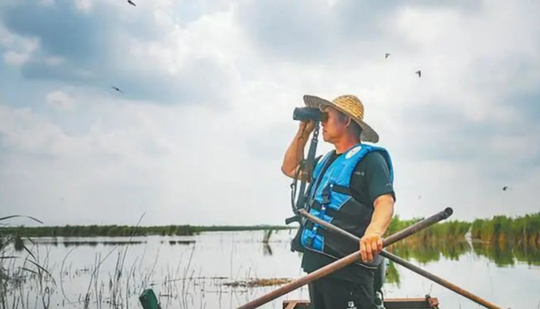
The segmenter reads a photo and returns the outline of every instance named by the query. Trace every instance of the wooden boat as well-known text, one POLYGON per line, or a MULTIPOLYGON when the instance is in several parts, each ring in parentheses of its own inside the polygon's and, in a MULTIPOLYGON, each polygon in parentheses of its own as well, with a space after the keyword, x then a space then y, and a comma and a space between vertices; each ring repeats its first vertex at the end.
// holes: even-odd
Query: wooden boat
MULTIPOLYGON (((438 299, 430 296, 428 295, 424 298, 391 298, 385 299, 384 304, 384 309, 413 309, 411 308, 420 309, 439 309, 439 304, 438 299)), ((283 303, 283 309, 309 309, 309 300, 284 300, 283 303)))

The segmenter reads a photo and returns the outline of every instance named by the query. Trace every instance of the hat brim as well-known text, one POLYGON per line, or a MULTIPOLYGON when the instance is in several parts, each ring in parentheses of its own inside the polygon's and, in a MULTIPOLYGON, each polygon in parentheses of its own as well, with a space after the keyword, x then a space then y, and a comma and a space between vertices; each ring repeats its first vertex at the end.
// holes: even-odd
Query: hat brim
POLYGON ((313 107, 320 108, 325 106, 329 106, 341 112, 350 117, 354 121, 362 128, 362 132, 360 136, 360 140, 373 143, 377 143, 379 141, 379 137, 378 133, 365 122, 358 118, 353 116, 348 112, 330 101, 323 99, 319 97, 308 95, 304 95, 304 103, 309 107, 313 107))

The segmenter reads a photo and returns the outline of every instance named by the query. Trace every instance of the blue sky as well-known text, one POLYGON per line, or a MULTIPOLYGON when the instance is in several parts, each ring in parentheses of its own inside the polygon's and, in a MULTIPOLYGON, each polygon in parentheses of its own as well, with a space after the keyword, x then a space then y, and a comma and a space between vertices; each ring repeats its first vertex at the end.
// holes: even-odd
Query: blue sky
MULTIPOLYGON (((290 214, 290 180, 280 173, 282 157, 299 124, 292 120, 292 109, 302 105, 302 95, 311 94, 331 99, 345 93, 358 95, 366 106, 366 121, 381 134, 380 144, 390 151, 395 165, 396 213, 405 218, 427 216, 449 206, 455 208, 454 218, 468 220, 500 214, 515 216, 539 211, 534 194, 540 183, 540 41, 539 2, 401 1, 374 2, 360 1, 136 1, 136 8, 117 0, 34 1, 5 0, 0 3, 0 215, 29 214, 49 224, 134 224, 144 212, 143 224, 281 224, 290 214), (115 92, 110 86, 120 87, 124 93, 115 92), (421 79, 414 74, 422 69, 421 79)), ((332 149, 329 144, 319 143, 319 154, 332 149)))

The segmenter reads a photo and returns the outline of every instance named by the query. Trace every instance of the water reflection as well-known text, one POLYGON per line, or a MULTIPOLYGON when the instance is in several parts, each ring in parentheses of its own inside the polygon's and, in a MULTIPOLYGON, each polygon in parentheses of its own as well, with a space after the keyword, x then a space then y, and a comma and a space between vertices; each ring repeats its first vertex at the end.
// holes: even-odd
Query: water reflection
MULTIPOLYGON (((412 262, 424 265, 429 263, 436 262, 442 259, 458 261, 459 257, 473 251, 475 255, 484 257, 496 264, 499 267, 506 267, 513 266, 517 263, 526 263, 529 265, 540 265, 540 248, 529 246, 515 246, 503 245, 496 243, 490 243, 475 241, 469 243, 465 241, 457 242, 432 241, 423 243, 417 242, 405 242, 397 243, 389 247, 388 250, 401 257, 407 260, 415 260, 412 262)), ((386 271, 386 283, 394 284, 397 288, 401 288, 400 272, 394 263, 390 262, 386 271)))
MULTIPOLYGON (((304 275, 300 268, 301 253, 290 251, 290 239, 295 236, 288 231, 263 232, 262 231, 227 233, 204 233, 193 237, 77 238, 44 238, 35 240, 38 245, 35 249, 46 269, 50 269, 59 286, 50 285, 52 301, 60 307, 65 299, 67 308, 82 308, 86 299, 92 300, 91 308, 108 307, 107 301, 121 302, 124 308, 138 306, 138 294, 143 288, 152 287, 166 308, 233 308, 277 288, 278 278, 290 280, 304 275), (276 286, 236 286, 225 283, 250 282, 254 280, 271 280, 276 286), (106 246, 117 243, 118 247, 106 246)), ((417 242, 404 240, 391 246, 388 250, 444 278, 491 300, 506 304, 505 308, 530 308, 539 301, 537 296, 519 292, 522 288, 538 285, 538 267, 529 267, 525 264, 540 264, 540 250, 535 247, 513 247, 475 242, 417 242), (520 306, 509 305, 518 302, 520 306), (470 277, 473 272, 475 281, 470 277)), ((387 269, 385 293, 388 297, 421 297, 427 293, 443 299, 446 308, 474 308, 461 297, 441 288, 431 293, 433 283, 390 262, 387 269)), ((24 286, 24 291, 34 291, 29 295, 39 300, 42 282, 29 280, 24 286)), ((307 287, 303 287, 286 296, 290 299, 308 299, 307 287)), ((270 308, 280 307, 281 299, 265 307, 270 308)), ((12 301, 20 300, 22 294, 13 294, 12 301)), ((13 274, 18 269, 14 263, 9 269, 13 274)))
POLYGON ((44 245, 48 245, 56 247, 60 244, 66 247, 76 247, 83 246, 96 247, 97 245, 110 246, 116 246, 131 245, 142 244, 146 241, 132 241, 128 240, 116 241, 107 241, 85 240, 63 240, 51 239, 49 240, 40 240, 36 241, 22 240, 19 242, 15 242, 14 250, 19 251, 23 251, 25 245, 27 246, 32 243, 38 243, 44 245))
MULTIPOLYGON (((196 241, 194 240, 169 240, 169 245, 177 245, 175 244, 182 245, 191 245, 196 243, 196 241)), ((160 243, 164 243, 163 241, 160 243)))
POLYGON ((472 249, 476 255, 485 257, 492 261, 498 266, 511 266, 518 262, 523 262, 532 265, 540 265, 540 248, 533 246, 513 246, 509 244, 490 243, 475 241, 470 242, 462 241, 457 242, 447 241, 436 241, 420 242, 415 241, 411 242, 403 242, 397 243, 389 247, 387 250, 407 260, 413 259, 420 264, 425 264, 438 261, 443 257, 449 260, 458 260, 460 256, 469 253, 472 249))
POLYGON ((510 266, 514 265, 517 262, 524 262, 530 265, 540 265, 540 249, 532 246, 513 246, 506 244, 493 243, 495 244, 479 242, 473 242, 472 246, 475 254, 489 258, 492 261, 499 267, 510 266))
POLYGON ((394 284, 399 288, 401 287, 401 283, 399 273, 397 269, 395 264, 392 262, 391 262, 388 267, 386 271, 386 275, 385 282, 388 283, 394 284))

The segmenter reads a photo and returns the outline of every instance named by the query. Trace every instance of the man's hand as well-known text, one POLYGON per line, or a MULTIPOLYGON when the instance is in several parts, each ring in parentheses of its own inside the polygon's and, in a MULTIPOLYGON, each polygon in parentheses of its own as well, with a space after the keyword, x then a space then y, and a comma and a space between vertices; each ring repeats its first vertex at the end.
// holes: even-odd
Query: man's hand
POLYGON ((299 132, 301 137, 306 138, 314 131, 315 126, 315 122, 311 120, 303 121, 301 121, 299 125, 299 132))
POLYGON ((365 235, 360 239, 360 244, 361 257, 363 262, 371 262, 374 260, 374 256, 382 251, 383 245, 383 240, 380 234, 375 232, 366 231, 365 235))

